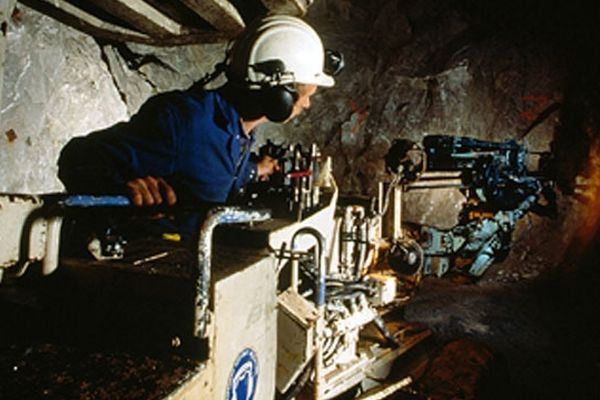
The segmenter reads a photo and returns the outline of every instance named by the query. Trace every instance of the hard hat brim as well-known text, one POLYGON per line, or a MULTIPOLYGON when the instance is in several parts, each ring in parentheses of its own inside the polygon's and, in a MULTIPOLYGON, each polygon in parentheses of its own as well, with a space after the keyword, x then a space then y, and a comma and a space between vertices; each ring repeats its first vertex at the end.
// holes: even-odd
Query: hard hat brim
POLYGON ((311 83, 321 87, 332 87, 336 84, 334 78, 326 74, 322 73, 323 74, 320 74, 315 77, 315 81, 311 83))

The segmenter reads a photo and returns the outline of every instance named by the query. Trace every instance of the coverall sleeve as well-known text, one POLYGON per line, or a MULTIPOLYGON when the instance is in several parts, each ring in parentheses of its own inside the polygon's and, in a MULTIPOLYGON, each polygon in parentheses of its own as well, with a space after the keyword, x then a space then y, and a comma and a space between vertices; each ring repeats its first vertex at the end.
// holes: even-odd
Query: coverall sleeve
POLYGON ((172 174, 175 165, 177 136, 182 124, 182 119, 177 112, 177 107, 170 102, 168 96, 160 95, 149 99, 129 122, 122 122, 104 130, 93 132, 86 136, 73 138, 62 150, 58 161, 59 177, 68 192, 92 194, 122 194, 127 192, 126 183, 134 178, 149 176, 168 176, 172 174))

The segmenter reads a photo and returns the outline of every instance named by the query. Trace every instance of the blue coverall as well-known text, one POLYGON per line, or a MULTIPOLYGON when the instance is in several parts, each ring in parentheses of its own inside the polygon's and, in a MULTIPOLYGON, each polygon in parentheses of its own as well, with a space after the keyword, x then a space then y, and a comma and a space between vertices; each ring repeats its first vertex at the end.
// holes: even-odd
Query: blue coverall
POLYGON ((59 177, 69 193, 88 194, 127 194, 126 183, 134 178, 150 176, 162 177, 174 187, 179 202, 192 202, 222 203, 238 194, 247 182, 256 177, 256 164, 249 160, 250 148, 254 141, 254 135, 247 136, 243 131, 238 113, 217 91, 200 91, 191 89, 187 91, 174 91, 157 95, 149 99, 128 122, 122 122, 103 130, 94 132, 86 136, 73 138, 62 150, 59 160, 59 177))

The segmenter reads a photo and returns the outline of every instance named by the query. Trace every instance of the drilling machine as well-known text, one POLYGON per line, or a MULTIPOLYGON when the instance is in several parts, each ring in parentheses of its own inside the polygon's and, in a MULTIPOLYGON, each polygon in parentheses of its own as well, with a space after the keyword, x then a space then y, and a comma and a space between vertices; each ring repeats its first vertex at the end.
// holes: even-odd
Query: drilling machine
MULTIPOLYGON (((529 212, 552 217, 556 214, 556 197, 549 172, 552 164, 551 154, 547 152, 532 152, 513 140, 498 142, 477 139, 470 137, 442 135, 426 135, 420 145, 409 140, 396 139, 386 156, 386 168, 393 175, 392 186, 396 186, 397 192, 396 202, 401 204, 401 194, 413 190, 432 190, 444 188, 459 188, 466 198, 462 207, 458 224, 450 229, 439 229, 432 226, 422 225, 413 235, 418 243, 410 245, 420 247, 424 257, 422 274, 442 276, 453 267, 461 267, 471 277, 480 277, 495 261, 500 261, 509 253, 513 232, 518 221, 529 212), (527 157, 537 157, 537 167, 531 170, 527 166, 527 157)), ((397 267, 415 274, 414 268, 401 261, 405 250, 400 250, 397 267)))
POLYGON ((399 359, 431 336, 428 328, 403 321, 401 310, 414 288, 396 274, 388 261, 389 248, 404 250, 403 260, 422 270, 420 247, 398 246, 399 238, 383 238, 382 225, 390 198, 382 193, 374 203, 340 196, 331 172, 331 158, 323 158, 315 144, 307 151, 298 145, 288 148, 271 145, 270 154, 282 159, 283 169, 270 185, 250 188, 241 204, 214 208, 204 217, 195 234, 185 238, 173 231, 145 237, 137 228, 147 223, 195 216, 194 210, 159 210, 162 217, 132 208, 126 196, 0 195, 0 277, 0 310, 5 319, 0 329, 2 365, 11 367, 0 372, 0 392, 9 398, 184 399, 285 399, 300 398, 331 399, 341 397, 382 398, 410 384, 410 375, 382 385, 399 359))

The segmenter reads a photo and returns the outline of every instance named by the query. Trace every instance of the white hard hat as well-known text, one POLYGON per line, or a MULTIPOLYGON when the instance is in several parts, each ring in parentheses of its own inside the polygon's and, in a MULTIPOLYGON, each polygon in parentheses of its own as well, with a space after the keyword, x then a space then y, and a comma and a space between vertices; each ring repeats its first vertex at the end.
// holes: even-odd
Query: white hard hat
POLYGON ((296 17, 280 15, 272 15, 264 18, 250 25, 237 39, 230 52, 227 73, 229 78, 248 85, 249 89, 259 89, 263 87, 285 85, 294 83, 309 84, 326 87, 334 86, 334 79, 323 71, 325 58, 325 52, 321 41, 317 33, 304 21, 296 17))

